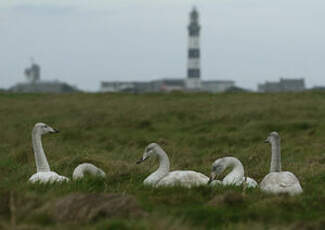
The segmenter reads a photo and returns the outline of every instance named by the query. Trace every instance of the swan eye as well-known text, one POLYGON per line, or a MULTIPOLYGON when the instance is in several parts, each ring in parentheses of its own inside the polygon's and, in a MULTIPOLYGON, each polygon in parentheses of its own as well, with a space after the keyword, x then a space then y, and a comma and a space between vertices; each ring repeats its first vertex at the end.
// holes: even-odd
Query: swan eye
POLYGON ((153 151, 152 150, 152 148, 150 146, 147 150, 147 152, 153 151))

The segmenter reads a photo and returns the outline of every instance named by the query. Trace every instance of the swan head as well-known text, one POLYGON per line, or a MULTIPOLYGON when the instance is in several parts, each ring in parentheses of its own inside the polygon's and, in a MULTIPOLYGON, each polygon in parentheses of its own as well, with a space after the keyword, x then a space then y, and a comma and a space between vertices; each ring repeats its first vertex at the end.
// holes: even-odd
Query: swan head
POLYGON ((49 133, 58 133, 59 131, 51 127, 44 123, 38 122, 40 123, 36 123, 34 127, 34 130, 38 131, 41 135, 43 135, 49 133))
POLYGON ((155 150, 156 152, 158 148, 160 148, 158 144, 154 143, 149 144, 145 149, 142 157, 142 158, 135 163, 139 164, 146 160, 150 157, 155 154, 155 150))
POLYGON ((212 165, 211 173, 210 176, 208 184, 210 184, 213 180, 217 179, 217 177, 226 169, 225 160, 226 162, 225 158, 219 158, 221 159, 217 159, 212 165))
POLYGON ((280 141, 280 136, 277 132, 273 131, 274 132, 271 132, 267 138, 266 138, 264 142, 267 143, 273 144, 274 143, 278 143, 276 142, 280 141))

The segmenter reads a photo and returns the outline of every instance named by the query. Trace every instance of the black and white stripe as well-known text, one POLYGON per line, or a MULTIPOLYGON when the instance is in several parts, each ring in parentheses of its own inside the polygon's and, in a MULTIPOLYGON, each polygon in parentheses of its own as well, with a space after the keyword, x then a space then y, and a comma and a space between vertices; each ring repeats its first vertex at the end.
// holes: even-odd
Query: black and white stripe
POLYGON ((201 88, 200 75, 200 47, 199 40, 200 30, 200 26, 198 22, 198 16, 199 16, 197 11, 195 8, 191 11, 190 16, 190 23, 188 27, 189 38, 188 43, 188 53, 187 72, 186 87, 191 90, 197 90, 201 88))

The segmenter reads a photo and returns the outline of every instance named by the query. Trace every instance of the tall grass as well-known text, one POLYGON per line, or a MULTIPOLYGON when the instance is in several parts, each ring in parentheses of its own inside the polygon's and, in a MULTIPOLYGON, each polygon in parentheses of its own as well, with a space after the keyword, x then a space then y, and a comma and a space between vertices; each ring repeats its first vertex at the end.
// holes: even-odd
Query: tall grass
POLYGON ((325 93, 311 93, 267 94, 240 93, 230 94, 185 94, 181 93, 133 95, 127 94, 73 94, 69 95, 31 94, 0 94, 0 227, 7 228, 12 225, 11 221, 14 217, 16 228, 43 229, 71 229, 75 228, 90 229, 267 229, 325 229, 325 93), (158 142, 169 155, 171 162, 171 169, 190 169, 199 171, 207 175, 214 160, 225 155, 233 155, 242 161, 249 176, 260 182, 269 171, 270 157, 270 147, 262 142, 271 131, 278 131, 282 139, 282 164, 284 169, 294 172, 300 180, 304 190, 303 194, 295 197, 266 195, 256 189, 243 192, 243 188, 234 187, 214 188, 202 187, 190 189, 178 188, 164 188, 156 189, 143 186, 141 181, 157 167, 157 161, 151 160, 139 165, 134 164, 142 155, 145 146, 151 142, 158 142), (61 223, 53 220, 53 216, 37 212, 49 203, 68 194, 79 193, 122 193, 134 196, 147 213, 146 217, 133 219, 121 218, 99 218, 94 222, 84 224, 78 223, 61 223), (34 157, 31 146, 31 130, 34 124, 40 121, 44 122, 51 126, 60 130, 60 134, 44 136, 43 143, 51 168, 60 174, 71 177, 74 168, 81 162, 91 162, 101 167, 108 174, 106 179, 87 178, 83 181, 51 185, 32 185, 26 182, 35 171, 34 157))

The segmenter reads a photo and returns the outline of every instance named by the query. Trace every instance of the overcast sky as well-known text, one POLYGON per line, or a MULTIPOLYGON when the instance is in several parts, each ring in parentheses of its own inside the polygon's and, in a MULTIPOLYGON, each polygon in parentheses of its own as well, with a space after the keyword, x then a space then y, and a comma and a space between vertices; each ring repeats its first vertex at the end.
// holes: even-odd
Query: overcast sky
POLYGON ((158 0, 4 0, 0 0, 0 88, 7 88, 20 81, 26 81, 22 71, 30 64, 30 57, 34 57, 35 61, 42 66, 42 80, 58 80, 67 82, 82 89, 94 91, 99 89, 101 81, 128 80, 151 80, 161 78, 184 78, 186 74, 187 30, 189 12, 195 4, 200 12, 202 65, 202 80, 234 80, 238 86, 256 90, 256 85, 265 81, 275 81, 282 77, 294 78, 305 77, 308 88, 315 85, 325 85, 325 0, 319 0, 158 0))

